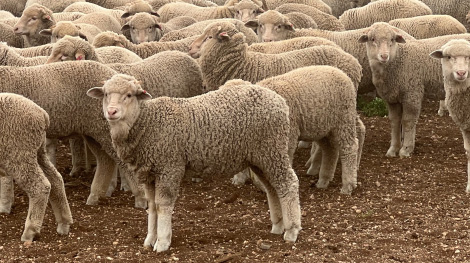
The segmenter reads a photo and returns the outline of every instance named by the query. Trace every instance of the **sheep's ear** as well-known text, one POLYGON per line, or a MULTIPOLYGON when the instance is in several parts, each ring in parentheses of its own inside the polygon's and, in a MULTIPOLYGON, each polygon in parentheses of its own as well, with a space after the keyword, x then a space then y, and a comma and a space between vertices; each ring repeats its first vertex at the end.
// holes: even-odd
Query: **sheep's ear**
POLYGON ((256 19, 252 20, 249 20, 249 21, 245 23, 245 26, 252 29, 257 29, 259 24, 259 21, 256 19))
POLYGON ((129 24, 125 24, 121 29, 121 31, 131 30, 130 29, 130 28, 129 24))
POLYGON ((127 12, 123 13, 121 17, 122 19, 127 18, 131 16, 131 13, 127 12))
POLYGON ((366 35, 362 35, 358 40, 359 43, 366 43, 368 40, 368 35, 364 34, 366 35))
POLYGON ((236 6, 227 6, 227 8, 232 14, 236 14, 237 10, 235 7, 236 6))
POLYGON ((284 26, 287 30, 294 31, 295 31, 293 24, 289 23, 285 24, 284 26))
POLYGON ((160 16, 157 12, 153 11, 151 11, 150 14, 157 17, 161 17, 160 16))
POLYGON ((402 35, 396 35, 395 40, 397 43, 406 43, 406 41, 403 37, 402 35))
POLYGON ((224 41, 228 41, 230 38, 230 37, 227 32, 220 32, 219 34, 218 32, 217 38, 220 40, 224 41))
POLYGON ((77 60, 85 60, 85 56, 86 57, 84 52, 80 50, 78 50, 75 54, 76 61, 77 60))
POLYGON ((259 7, 256 11, 257 14, 260 14, 265 12, 265 10, 263 8, 259 7))
POLYGON ((52 19, 50 15, 46 14, 44 15, 43 15, 42 19, 45 20, 47 20, 52 21, 52 19))
POLYGON ((79 32, 79 37, 85 40, 86 41, 88 41, 87 37, 83 34, 84 33, 79 32))
POLYGON ((155 27, 163 31, 162 27, 157 23, 156 22, 155 27))
POLYGON ((436 59, 440 59, 444 57, 443 54, 442 50, 435 50, 437 51, 433 51, 430 55, 431 57, 436 59))
POLYGON ((87 91, 87 95, 90 97, 98 99, 102 99, 104 96, 104 92, 102 87, 96 87, 92 88, 87 91))
POLYGON ((40 31, 39 34, 45 36, 51 36, 52 34, 52 29, 44 29, 40 31))
POLYGON ((152 99, 152 96, 146 91, 142 89, 139 89, 137 92, 136 96, 138 100, 148 100, 152 99))

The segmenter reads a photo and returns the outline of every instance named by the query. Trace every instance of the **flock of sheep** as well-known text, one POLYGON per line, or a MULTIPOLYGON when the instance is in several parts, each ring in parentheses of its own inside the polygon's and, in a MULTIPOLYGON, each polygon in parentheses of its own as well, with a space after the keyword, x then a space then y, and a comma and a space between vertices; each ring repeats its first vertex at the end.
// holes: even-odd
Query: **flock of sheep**
MULTIPOLYGON (((65 193, 63 179, 54 167, 57 139, 69 138, 72 154, 72 175, 90 169, 95 161, 96 169, 87 204, 95 205, 101 197, 111 194, 120 175, 123 188, 133 192, 136 207, 148 208, 148 232, 143 245, 158 252, 169 250, 172 233, 172 214, 182 178, 187 174, 198 176, 202 174, 234 175, 233 182, 241 183, 251 175, 267 195, 273 234, 283 234, 286 241, 295 242, 301 227, 301 211, 299 203, 299 181, 292 167, 294 153, 298 146, 312 143, 308 174, 318 175, 317 187, 326 188, 332 179, 339 159, 342 167, 342 194, 351 194, 357 184, 357 176, 366 130, 356 110, 356 95, 374 92, 387 103, 391 125, 391 144, 385 156, 409 157, 414 150, 416 127, 424 96, 442 100, 439 115, 447 111, 461 130, 470 168, 470 81, 468 77, 470 61, 470 36, 466 20, 470 1, 410 0, 345 1, 339 0, 90 0, 0 0, 0 160, 0 213, 10 213, 13 202, 13 181, 29 195, 29 210, 21 240, 29 245, 40 232, 47 202, 50 201, 58 225, 57 232, 66 236, 73 221, 65 193)), ((466 190, 470 193, 470 178, 466 190)))

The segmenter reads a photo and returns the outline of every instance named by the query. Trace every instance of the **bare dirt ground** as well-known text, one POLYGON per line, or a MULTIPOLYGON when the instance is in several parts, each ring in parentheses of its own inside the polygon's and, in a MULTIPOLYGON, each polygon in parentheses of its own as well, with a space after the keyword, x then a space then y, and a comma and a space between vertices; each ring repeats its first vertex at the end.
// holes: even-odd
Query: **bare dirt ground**
POLYGON ((244 262, 470 262, 469 209, 470 196, 465 193, 466 180, 466 162, 461 135, 450 117, 437 117, 438 102, 425 101, 422 115, 418 124, 416 149, 412 157, 406 159, 384 158, 390 140, 388 119, 379 117, 363 118, 367 132, 361 167, 358 175, 359 185, 350 197, 339 194, 341 181, 339 167, 329 188, 321 190, 311 186, 318 180, 307 175, 303 165, 308 158, 308 150, 297 151, 294 167, 300 180, 300 196, 302 211, 302 230, 295 244, 284 243, 282 237, 269 233, 271 227, 265 195, 250 184, 242 187, 231 186, 230 178, 206 178, 202 183, 193 183, 189 177, 184 180, 173 218, 173 236, 171 249, 163 254, 144 249, 142 245, 146 234, 146 211, 133 208, 133 199, 128 192, 118 191, 97 206, 85 206, 92 178, 90 174, 75 178, 69 177, 70 157, 65 146, 60 147, 59 169, 67 184, 66 189, 75 222, 68 237, 58 236, 51 209, 47 210, 40 240, 34 242, 31 247, 25 248, 20 240, 27 211, 27 196, 18 188, 15 194, 15 204, 10 215, 0 215, 0 262, 244 262))

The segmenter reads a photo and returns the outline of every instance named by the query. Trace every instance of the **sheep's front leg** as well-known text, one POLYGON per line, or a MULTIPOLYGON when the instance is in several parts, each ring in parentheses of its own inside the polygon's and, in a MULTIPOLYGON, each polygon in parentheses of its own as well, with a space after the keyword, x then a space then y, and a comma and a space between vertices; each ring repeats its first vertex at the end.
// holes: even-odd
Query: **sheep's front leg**
POLYGON ((155 186, 154 182, 151 182, 146 184, 144 189, 146 198, 148 203, 148 229, 147 236, 144 242, 144 247, 148 247, 153 248, 157 240, 157 208, 155 202, 155 186))
POLYGON ((185 170, 185 166, 183 165, 176 167, 165 167, 160 175, 156 176, 155 189, 155 202, 158 216, 157 223, 157 241, 153 251, 161 252, 168 250, 171 244, 172 230, 172 215, 175 203, 178 195, 179 189, 185 170))
POLYGON ((399 152, 401 145, 401 131, 402 109, 402 105, 398 103, 392 104, 387 103, 390 122, 391 122, 391 140, 390 147, 387 152, 386 155, 388 157, 396 157, 398 152, 399 152))
POLYGON ((14 201, 14 189, 13 178, 2 174, 0 170, 0 213, 4 213, 9 214, 14 201))
POLYGON ((439 107, 438 114, 439 116, 443 116, 448 115, 448 110, 446 105, 445 100, 440 100, 439 103, 439 107))
POLYGON ((306 167, 308 167, 307 174, 310 175, 314 176, 319 174, 321 167, 322 158, 322 154, 320 146, 315 142, 316 143, 312 143, 312 147, 310 153, 310 157, 306 164, 306 167))
POLYGON ((403 107, 402 121, 403 133, 403 144, 398 156, 402 157, 409 157, 414 150, 415 145, 416 127, 420 112, 420 108, 421 104, 413 100, 414 101, 404 102, 403 107))
POLYGON ((467 160, 467 176, 468 178, 466 190, 467 193, 470 193, 470 131, 466 130, 461 130, 463 137, 464 143, 464 147, 466 152, 467 160))

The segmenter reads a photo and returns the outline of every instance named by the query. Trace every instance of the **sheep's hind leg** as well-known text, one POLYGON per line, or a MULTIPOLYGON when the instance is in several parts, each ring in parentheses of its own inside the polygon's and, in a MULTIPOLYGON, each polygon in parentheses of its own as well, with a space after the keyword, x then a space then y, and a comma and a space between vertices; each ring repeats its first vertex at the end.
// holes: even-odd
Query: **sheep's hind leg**
POLYGON ((144 247, 146 247, 153 248, 157 240, 157 208, 155 202, 155 184, 156 183, 152 182, 145 185, 145 194, 148 204, 148 230, 147 235, 144 242, 144 247))
POLYGON ((321 160, 322 160, 321 166, 319 174, 319 179, 315 186, 318 188, 326 188, 329 184, 332 179, 333 179, 334 173, 336 169, 337 164, 339 155, 339 150, 337 146, 332 143, 328 138, 323 138, 317 142, 321 149, 322 156, 321 160))
POLYGON ((313 144, 312 142, 312 147, 310 153, 310 157, 305 166, 310 168, 307 170, 307 174, 310 175, 315 176, 319 174, 321 168, 322 156, 321 147, 315 142, 313 144))
POLYGON ((85 144, 84 140, 81 136, 77 136, 69 139, 70 148, 72 156, 72 168, 70 172, 70 176, 76 176, 80 174, 82 172, 86 170, 86 159, 85 144))
POLYGON ((461 130, 463 137, 464 143, 464 147, 466 152, 467 160, 467 177, 468 177, 467 181, 466 192, 469 193, 470 193, 470 131, 465 130, 461 130))
POLYGON ((400 151, 401 143, 401 131, 402 109, 402 105, 397 103, 393 104, 389 104, 387 103, 389 115, 389 117, 391 124, 391 140, 390 147, 387 152, 386 155, 388 157, 396 157, 399 151, 400 151))
MULTIPOLYGON (((357 187, 357 170, 358 148, 358 140, 353 136, 347 143, 340 141, 340 155, 342 167, 342 185, 341 194, 351 194, 353 190, 357 187)), ((346 139, 343 136, 342 139, 346 139)))
POLYGON ((412 102, 409 102, 405 104, 404 103, 402 120, 403 134, 403 143, 402 147, 399 152, 399 157, 409 157, 414 150, 415 145, 416 127, 418 120, 420 112, 419 106, 412 102))
POLYGON ((1 169, 0 172, 0 213, 4 213, 8 214, 12 211, 11 210, 14 200, 14 187, 13 178, 9 176, 3 175, 1 173, 1 169))

